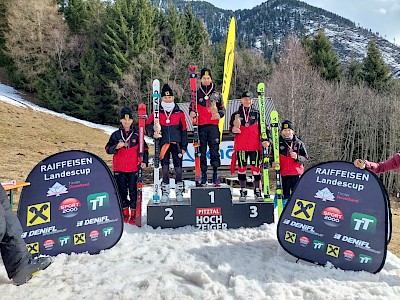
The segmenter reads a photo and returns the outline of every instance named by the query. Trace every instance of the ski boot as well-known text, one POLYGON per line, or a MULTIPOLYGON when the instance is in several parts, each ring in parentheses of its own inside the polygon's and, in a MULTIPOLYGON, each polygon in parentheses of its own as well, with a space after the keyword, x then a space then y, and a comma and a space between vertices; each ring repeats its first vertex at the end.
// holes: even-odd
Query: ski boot
POLYGON ((162 192, 161 201, 162 203, 166 203, 169 200, 170 188, 169 184, 162 183, 161 188, 162 192))
POLYGON ((240 194, 239 201, 241 202, 245 202, 246 200, 247 194, 247 190, 243 189, 240 190, 240 194))
POLYGON ((27 282, 41 270, 45 269, 52 263, 52 259, 49 257, 38 257, 40 258, 33 259, 29 259, 28 263, 25 265, 21 267, 19 267, 17 272, 12 278, 13 282, 17 285, 21 285, 27 282))
POLYGON ((175 191, 176 193, 176 201, 181 202, 183 201, 184 182, 178 182, 176 185, 175 191))
POLYGON ((263 202, 264 201, 264 197, 262 196, 261 191, 259 188, 256 188, 254 191, 254 196, 255 200, 259 202, 263 202))
POLYGON ((122 212, 123 214, 123 219, 124 223, 128 223, 130 219, 130 211, 129 207, 125 207, 127 208, 123 208, 122 212))
POLYGON ((202 173, 201 178, 201 186, 206 186, 207 184, 208 179, 207 177, 207 173, 202 173))
POLYGON ((220 185, 220 179, 217 173, 215 171, 213 174, 213 183, 215 187, 219 187, 220 185))
POLYGON ((130 215, 129 224, 134 225, 136 224, 135 220, 136 210, 131 208, 130 209, 130 215))

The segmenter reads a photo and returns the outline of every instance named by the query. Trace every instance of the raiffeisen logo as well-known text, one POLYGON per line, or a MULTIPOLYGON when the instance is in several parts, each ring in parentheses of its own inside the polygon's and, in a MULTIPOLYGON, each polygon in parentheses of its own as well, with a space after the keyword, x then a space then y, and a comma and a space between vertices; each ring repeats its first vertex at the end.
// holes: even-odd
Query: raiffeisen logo
POLYGON ((307 200, 296 199, 295 205, 293 207, 291 214, 292 217, 298 218, 303 220, 310 221, 312 220, 316 204, 314 202, 306 201, 307 200))
POLYGON ((39 253, 39 243, 37 242, 32 242, 34 243, 26 244, 26 245, 28 252, 33 255, 39 253))
POLYGON ((376 230, 377 223, 377 219, 373 216, 356 212, 355 211, 352 215, 351 220, 351 226, 355 231, 359 232, 374 233, 376 230))
POLYGON ((336 227, 340 225, 340 222, 344 220, 344 218, 343 214, 338 208, 334 207, 326 207, 321 213, 323 216, 323 222, 327 225, 331 227, 336 227))
POLYGON ((50 202, 46 202, 44 203, 36 204, 28 206, 27 209, 27 221, 26 226, 28 227, 51 222, 51 206, 50 202))
POLYGON ((58 197, 63 194, 69 193, 68 192, 68 190, 65 185, 63 185, 58 182, 57 182, 51 187, 50 187, 47 193, 47 197, 55 196, 58 197))
POLYGON ((70 218, 74 217, 75 216, 79 213, 79 209, 81 206, 81 204, 79 200, 75 198, 67 198, 61 202, 58 208, 59 211, 61 211, 63 217, 70 218))
POLYGON ((94 230, 90 232, 89 235, 90 239, 93 241, 97 241, 99 237, 100 233, 98 232, 100 231, 94 230))
POLYGON ((353 251, 349 250, 345 250, 343 253, 344 259, 348 261, 352 261, 354 259, 355 255, 353 251))
POLYGON ((104 192, 101 193, 91 194, 87 196, 87 202, 89 210, 93 211, 106 210, 110 207, 109 197, 108 193, 104 192))
POLYGON ((48 251, 53 249, 55 244, 55 241, 51 239, 50 239, 48 240, 47 240, 43 243, 44 249, 48 251))

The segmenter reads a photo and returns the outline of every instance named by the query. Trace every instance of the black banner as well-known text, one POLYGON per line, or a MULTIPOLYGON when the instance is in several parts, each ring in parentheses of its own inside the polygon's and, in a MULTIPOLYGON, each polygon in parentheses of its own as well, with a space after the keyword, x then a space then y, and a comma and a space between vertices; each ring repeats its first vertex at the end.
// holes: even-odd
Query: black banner
POLYGON ((40 254, 53 256, 63 253, 69 254, 73 252, 78 253, 87 252, 91 254, 97 253, 102 250, 111 248, 118 242, 122 234, 123 226, 119 197, 113 177, 107 165, 96 155, 81 151, 66 151, 51 156, 42 161, 32 170, 27 179, 31 184, 23 189, 18 208, 18 216, 23 229, 23 237, 31 254, 35 256, 40 254))
POLYGON ((384 265, 390 233, 391 224, 387 192, 378 177, 370 171, 357 169, 352 163, 340 161, 333 161, 317 165, 307 170, 300 179, 284 210, 278 223, 278 240, 282 247, 288 252, 294 256, 304 260, 323 265, 330 261, 335 267, 345 270, 366 271, 373 273, 379 272, 384 265))
POLYGON ((273 203, 249 201, 243 202, 232 201, 231 191, 229 187, 192 187, 190 191, 192 197, 181 202, 171 201, 166 204, 155 204, 150 201, 147 207, 147 224, 155 228, 159 227, 164 228, 176 228, 190 225, 202 230, 224 229, 246 227, 258 227, 265 223, 274 223, 274 213, 273 203))

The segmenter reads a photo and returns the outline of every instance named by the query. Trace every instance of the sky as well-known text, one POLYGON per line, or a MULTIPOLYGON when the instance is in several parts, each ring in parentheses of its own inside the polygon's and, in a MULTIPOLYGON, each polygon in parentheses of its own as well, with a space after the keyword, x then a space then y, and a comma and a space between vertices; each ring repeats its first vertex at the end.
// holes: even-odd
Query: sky
MULTIPOLYGON (((8 299, 73 299, 155 299, 269 299, 274 300, 289 299, 339 300, 366 299, 399 299, 400 291, 400 259, 388 251, 385 265, 379 273, 345 271, 333 268, 332 265, 320 266, 297 260, 283 250, 276 239, 276 224, 265 224, 256 228, 248 228, 201 231, 188 226, 176 229, 154 229, 144 224, 140 227, 127 224, 124 229, 121 239, 113 248, 102 251, 99 255, 79 254, 59 254, 47 269, 40 272, 26 284, 17 287, 10 282, 0 259, 0 295, 8 299)), ((20 97, 10 88, 0 83, 0 105, 16 105, 20 110, 28 106, 43 112, 52 113, 33 105, 20 97)), ((144 200, 143 221, 147 217, 146 203, 152 196, 152 187, 144 187, 144 200)), ((88 126, 102 129, 102 126, 87 122, 88 126)), ((104 127, 104 131, 108 133, 109 127, 104 127)), ((57 115, 69 119, 66 115, 57 115)))
MULTIPOLYGON (((352 21, 358 26, 359 25, 364 28, 370 29, 375 33, 377 32, 389 41, 393 43, 395 38, 396 45, 400 45, 400 0, 304 0, 302 1, 314 6, 319 7, 331 12, 335 13, 352 21)), ((250 9, 264 2, 263 0, 210 0, 209 2, 218 7, 225 9, 237 10, 238 9, 250 9)))

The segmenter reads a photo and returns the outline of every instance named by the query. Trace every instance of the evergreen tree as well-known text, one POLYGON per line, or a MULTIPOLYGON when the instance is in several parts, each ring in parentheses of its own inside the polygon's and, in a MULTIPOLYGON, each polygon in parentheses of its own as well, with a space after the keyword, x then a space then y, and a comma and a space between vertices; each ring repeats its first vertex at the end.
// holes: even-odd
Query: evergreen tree
POLYGON ((362 64, 356 60, 356 58, 352 55, 349 63, 346 70, 346 76, 350 83, 354 85, 357 85, 361 83, 362 79, 362 64))
POLYGON ((381 90, 385 89, 390 78, 390 71, 383 61, 381 54, 378 48, 377 48, 374 40, 370 40, 368 45, 368 49, 367 54, 363 61, 362 72, 362 77, 369 87, 377 90, 381 90))
POLYGON ((90 16, 89 9, 89 2, 84 0, 68 0, 68 3, 63 5, 63 10, 66 21, 72 34, 76 34, 82 32, 88 24, 90 16))
POLYGON ((317 35, 311 40, 305 39, 304 41, 304 45, 309 47, 309 52, 311 65, 318 70, 323 78, 327 80, 335 81, 339 80, 341 72, 341 68, 338 57, 334 51, 331 43, 324 33, 323 30, 319 30, 317 35))
POLYGON ((7 4, 8 4, 10 0, 4 0, 0 2, 0 67, 6 66, 11 62, 9 57, 7 54, 6 43, 6 39, 5 35, 8 30, 9 32, 9 27, 7 21, 7 4))

